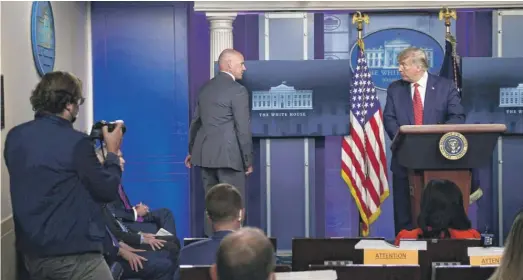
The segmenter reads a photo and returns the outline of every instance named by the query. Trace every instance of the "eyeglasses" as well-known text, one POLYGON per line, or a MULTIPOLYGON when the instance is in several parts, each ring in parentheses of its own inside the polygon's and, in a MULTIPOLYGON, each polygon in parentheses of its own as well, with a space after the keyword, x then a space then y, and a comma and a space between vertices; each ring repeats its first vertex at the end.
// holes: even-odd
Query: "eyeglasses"
POLYGON ((80 98, 78 101, 78 105, 80 106, 81 104, 82 106, 85 101, 85 98, 81 97, 80 98))

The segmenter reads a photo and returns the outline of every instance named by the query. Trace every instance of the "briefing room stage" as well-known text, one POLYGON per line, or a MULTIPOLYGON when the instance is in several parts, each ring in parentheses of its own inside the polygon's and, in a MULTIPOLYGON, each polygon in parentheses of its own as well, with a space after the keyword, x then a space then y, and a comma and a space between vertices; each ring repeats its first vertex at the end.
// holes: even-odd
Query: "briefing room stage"
MULTIPOLYGON (((355 103, 351 98, 375 98, 382 115, 387 99, 387 87, 399 77, 397 55, 408 47, 419 47, 427 53, 429 73, 438 77, 442 73, 453 81, 462 77, 458 85, 467 124, 504 124, 508 130, 493 142, 483 165, 473 167, 475 171, 469 183, 471 188, 480 187, 484 196, 467 208, 473 226, 481 231, 488 230, 504 239, 516 210, 523 200, 514 195, 523 175, 515 169, 523 163, 516 155, 522 153, 523 104, 515 97, 522 94, 523 77, 518 70, 519 57, 505 63, 505 54, 522 57, 521 49, 502 43, 509 37, 519 38, 513 26, 498 25, 497 17, 506 17, 497 11, 476 9, 472 6, 456 9, 457 19, 452 19, 448 30, 458 44, 452 45, 444 20, 439 19, 440 7, 404 7, 403 11, 367 6, 361 8, 369 18, 361 33, 369 84, 362 88, 369 94, 355 95, 354 91, 359 62, 358 29, 352 21, 354 14, 341 5, 320 8, 321 2, 314 2, 311 7, 291 7, 295 2, 267 4, 266 8, 243 2, 234 7, 224 2, 217 2, 220 12, 208 2, 166 3, 138 2, 134 5, 121 3, 97 2, 92 4, 94 119, 124 119, 129 129, 123 147, 127 163, 123 182, 130 197, 139 197, 153 208, 166 207, 174 212, 180 238, 203 235, 204 191, 198 170, 184 168, 183 161, 187 154, 188 128, 195 106, 199 89, 215 72, 215 62, 223 49, 234 48, 244 54, 247 68, 242 83, 249 91, 254 152, 254 172, 248 177, 246 186, 247 224, 260 227, 270 236, 278 238, 278 249, 290 250, 292 237, 361 236, 361 219, 370 224, 370 236, 394 238, 393 177, 390 171, 392 154, 391 141, 383 130, 383 144, 377 153, 383 153, 382 172, 386 179, 367 198, 342 176, 345 137, 358 119, 350 115, 372 110, 351 110, 352 105, 369 106, 371 102, 355 103), (456 59, 458 72, 444 70, 454 65, 450 59, 456 59), (108 106, 117 100, 125 100, 125 106, 108 106), (150 138, 151 129, 159 133, 158 137, 150 138), (281 12, 286 4, 294 12, 281 12), (503 30, 504 36, 497 36, 495 30, 503 30), (483 85, 488 78, 494 82, 483 85)), ((475 142, 467 132, 456 129, 448 132, 460 133, 468 145, 467 157, 475 151, 475 142)), ((359 172, 365 177, 369 161, 361 160, 360 171, 345 170, 344 173, 359 172)), ((510 14, 511 19, 523 22, 523 17, 510 14)), ((439 141, 445 132, 439 130, 437 137, 432 141, 439 141)), ((439 148, 433 154, 445 158, 439 148)), ((370 117, 360 122, 364 129, 370 117)))

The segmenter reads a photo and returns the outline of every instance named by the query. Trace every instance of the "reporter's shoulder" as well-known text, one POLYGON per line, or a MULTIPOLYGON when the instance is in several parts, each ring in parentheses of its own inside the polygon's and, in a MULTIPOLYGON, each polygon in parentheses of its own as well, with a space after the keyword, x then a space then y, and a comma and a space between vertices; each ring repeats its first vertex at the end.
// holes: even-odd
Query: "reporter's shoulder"
POLYGON ((78 142, 92 142, 92 140, 88 134, 84 132, 74 129, 70 132, 70 134, 71 138, 75 139, 78 142))
POLYGON ((17 125, 8 130, 7 134, 6 135, 6 141, 14 137, 22 137, 22 136, 26 131, 30 131, 32 127, 35 122, 36 121, 32 120, 17 125))
POLYGON ((181 250, 181 252, 186 252, 184 253, 191 252, 196 250, 200 250, 205 247, 212 242, 212 239, 208 238, 209 239, 198 240, 200 241, 195 242, 183 247, 181 250))
POLYGON ((72 132, 73 137, 69 137, 74 141, 75 141, 75 147, 78 149, 85 149, 88 147, 93 149, 93 151, 95 147, 95 143, 91 137, 85 133, 80 131, 76 131, 72 132))

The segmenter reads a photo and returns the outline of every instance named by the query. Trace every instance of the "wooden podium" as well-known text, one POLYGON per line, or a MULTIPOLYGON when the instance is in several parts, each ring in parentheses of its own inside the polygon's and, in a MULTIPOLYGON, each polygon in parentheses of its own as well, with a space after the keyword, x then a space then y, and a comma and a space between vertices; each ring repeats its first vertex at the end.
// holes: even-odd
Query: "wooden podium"
POLYGON ((408 168, 411 199, 411 209, 413 226, 417 228, 417 220, 420 210, 420 204, 423 188, 431 179, 449 179, 458 185, 463 195, 465 212, 468 210, 471 184, 471 169, 485 166, 489 161, 498 138, 506 129, 505 124, 467 124, 449 125, 403 125, 394 139, 391 147, 400 165, 408 168))

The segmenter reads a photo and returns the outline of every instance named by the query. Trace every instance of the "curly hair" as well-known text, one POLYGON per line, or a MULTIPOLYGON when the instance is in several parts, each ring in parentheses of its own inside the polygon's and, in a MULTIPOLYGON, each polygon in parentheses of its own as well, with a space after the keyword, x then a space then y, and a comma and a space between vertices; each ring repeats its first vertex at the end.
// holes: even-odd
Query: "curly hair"
POLYGON ((59 114, 63 112, 68 104, 76 104, 80 105, 83 103, 84 99, 82 95, 82 81, 72 74, 67 72, 56 71, 52 72, 46 73, 33 91, 30 100, 34 111, 39 112, 46 112, 54 114, 59 114))

